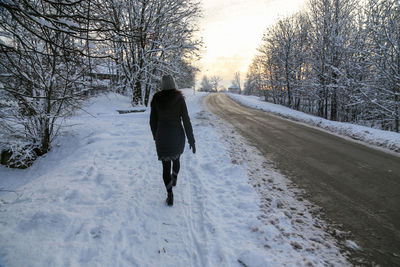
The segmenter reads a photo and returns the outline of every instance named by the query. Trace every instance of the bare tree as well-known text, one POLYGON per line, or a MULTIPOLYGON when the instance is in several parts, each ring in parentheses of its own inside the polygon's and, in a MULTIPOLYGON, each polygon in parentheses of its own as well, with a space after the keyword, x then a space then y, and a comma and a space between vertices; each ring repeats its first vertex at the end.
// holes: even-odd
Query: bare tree
POLYGON ((218 76, 215 75, 211 77, 210 78, 211 91, 216 92, 217 92, 221 81, 223 81, 221 80, 223 79, 218 76))
POLYGON ((239 88, 239 94, 243 93, 242 92, 241 82, 240 73, 240 72, 235 72, 234 77, 233 81, 232 79, 232 83, 235 87, 239 88))

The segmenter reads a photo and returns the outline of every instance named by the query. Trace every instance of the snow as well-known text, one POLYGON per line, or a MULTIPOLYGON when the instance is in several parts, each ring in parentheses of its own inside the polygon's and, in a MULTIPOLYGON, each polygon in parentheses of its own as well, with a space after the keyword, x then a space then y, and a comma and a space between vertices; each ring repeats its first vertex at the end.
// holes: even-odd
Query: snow
POLYGON ((346 240, 346 242, 345 243, 347 247, 353 250, 360 250, 360 248, 354 241, 350 240, 346 240))
POLYGON ((246 106, 262 110, 293 120, 303 123, 307 125, 321 128, 344 137, 348 137, 354 140, 363 142, 375 146, 390 150, 394 152, 400 152, 400 133, 376 129, 359 125, 348 123, 332 121, 298 111, 289 108, 284 106, 263 101, 260 97, 254 96, 249 96, 233 94, 227 94, 233 99, 241 103, 246 106))
POLYGON ((149 126, 149 112, 120 114, 116 110, 130 109, 130 98, 115 94, 102 95, 91 100, 84 109, 66 122, 70 126, 65 128, 50 152, 36 161, 28 170, 15 170, 0 166, 0 266, 226 266, 337 265, 349 265, 334 239, 327 233, 323 221, 312 215, 315 208, 305 200, 299 200, 299 195, 287 179, 274 170, 255 148, 250 147, 228 126, 204 109, 201 103, 204 93, 194 93, 190 90, 184 90, 196 138, 197 153, 193 155, 187 147, 181 159, 181 169, 174 192, 175 200, 173 208, 165 205, 166 194, 161 175, 161 163, 157 161, 154 143, 149 126))

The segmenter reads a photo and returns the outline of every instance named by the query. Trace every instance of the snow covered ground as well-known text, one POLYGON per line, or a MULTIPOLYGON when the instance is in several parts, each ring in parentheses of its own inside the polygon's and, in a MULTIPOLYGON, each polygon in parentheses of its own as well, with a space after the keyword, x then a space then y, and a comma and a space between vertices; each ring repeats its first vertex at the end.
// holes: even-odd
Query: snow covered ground
POLYGON ((342 136, 349 137, 354 140, 358 140, 369 144, 375 146, 381 147, 396 152, 400 152, 400 133, 390 132, 354 124, 332 121, 291 109, 287 107, 263 101, 260 97, 254 96, 247 96, 228 93, 228 95, 233 99, 249 107, 255 108, 273 113, 280 116, 324 129, 342 136))
POLYGON ((325 232, 325 223, 312 215, 317 211, 305 200, 300 197, 297 192, 284 177, 272 169, 271 165, 255 149, 250 147, 231 129, 203 108, 201 101, 204 94, 184 89, 195 133, 197 150, 195 155, 187 148, 181 159, 181 168, 177 186, 174 190, 175 202, 173 208, 165 205, 166 194, 161 175, 161 165, 157 158, 149 126, 149 110, 143 113, 119 114, 116 110, 130 108, 129 99, 114 93, 93 98, 86 108, 67 122, 70 126, 64 129, 51 152, 37 160, 31 168, 24 170, 15 170, 0 166, 0 266, 256 266, 271 266, 294 265, 298 266, 349 265, 334 239, 325 232))

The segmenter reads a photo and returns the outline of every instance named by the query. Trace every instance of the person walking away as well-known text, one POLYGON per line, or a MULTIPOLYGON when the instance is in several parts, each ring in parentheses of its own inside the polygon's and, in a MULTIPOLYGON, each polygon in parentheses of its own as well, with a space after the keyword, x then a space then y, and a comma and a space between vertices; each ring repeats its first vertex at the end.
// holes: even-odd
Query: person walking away
POLYGON ((158 158, 162 162, 163 172, 163 179, 167 192, 167 197, 166 201, 169 206, 173 206, 173 192, 172 187, 176 186, 177 178, 180 168, 180 157, 184 150, 185 144, 185 133, 190 147, 194 153, 196 152, 195 141, 192 127, 188 113, 186 103, 183 94, 177 88, 174 80, 171 75, 166 75, 162 77, 161 86, 161 90, 154 95, 151 102, 150 125, 157 152, 158 158))

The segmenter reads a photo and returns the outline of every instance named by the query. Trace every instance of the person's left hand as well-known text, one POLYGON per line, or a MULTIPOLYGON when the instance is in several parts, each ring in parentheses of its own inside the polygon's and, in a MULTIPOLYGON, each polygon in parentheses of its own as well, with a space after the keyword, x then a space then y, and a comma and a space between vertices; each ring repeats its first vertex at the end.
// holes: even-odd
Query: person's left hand
POLYGON ((197 153, 196 152, 196 148, 194 142, 193 144, 189 144, 190 149, 193 151, 193 154, 197 153))

